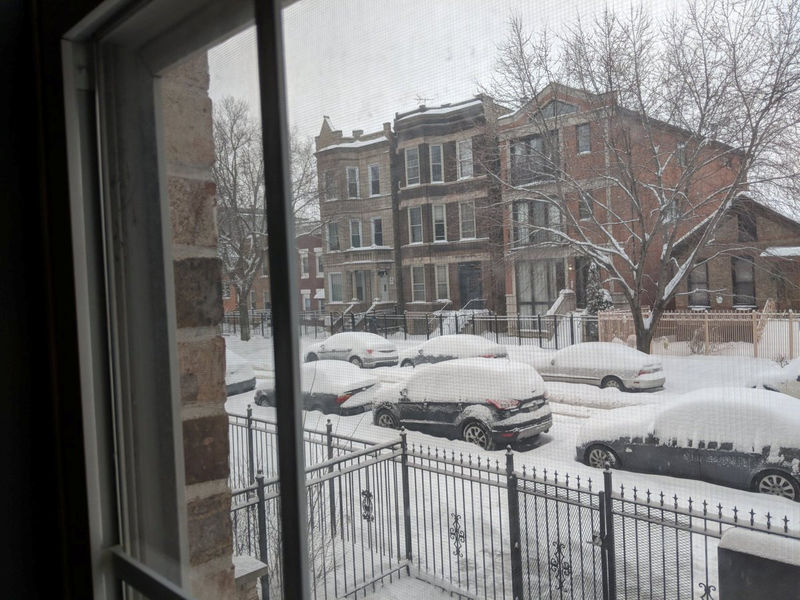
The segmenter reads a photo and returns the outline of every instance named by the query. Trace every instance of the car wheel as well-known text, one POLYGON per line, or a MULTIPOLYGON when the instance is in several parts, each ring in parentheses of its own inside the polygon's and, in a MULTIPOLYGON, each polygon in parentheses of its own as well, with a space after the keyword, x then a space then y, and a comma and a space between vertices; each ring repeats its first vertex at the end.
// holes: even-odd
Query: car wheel
POLYGON ((377 412, 375 416, 375 423, 379 426, 394 429, 398 429, 400 425, 397 417, 390 411, 386 409, 382 409, 377 412))
POLYGON ((614 376, 607 376, 602 380, 600 388, 608 388, 617 389, 621 391, 625 391, 625 387, 620 379, 614 376))
POLYGON ((585 462, 588 466, 596 468, 604 469, 607 465, 612 468, 622 466, 616 454, 609 448, 603 445, 597 445, 593 445, 588 448, 585 455, 585 462))
POLYGON ((361 360, 358 356, 354 356, 349 359, 350 363, 360 368, 363 368, 363 364, 361 360))
POLYGON ((309 353, 306 358, 306 362, 313 362, 318 360, 318 356, 314 353, 309 353))
POLYGON ((414 367, 414 363, 410 360, 405 360, 401 363, 401 367, 414 367))
POLYGON ((493 441, 489 429, 482 423, 478 421, 470 421, 463 427, 462 434, 464 441, 475 444, 486 450, 491 450, 493 447, 493 441))
POLYGON ((261 406, 274 406, 274 401, 270 397, 265 394, 258 394, 255 398, 256 405, 261 406))
POLYGON ((800 500, 800 485, 789 476, 779 471, 769 471, 760 474, 756 477, 754 487, 756 492, 775 495, 797 501, 800 500))

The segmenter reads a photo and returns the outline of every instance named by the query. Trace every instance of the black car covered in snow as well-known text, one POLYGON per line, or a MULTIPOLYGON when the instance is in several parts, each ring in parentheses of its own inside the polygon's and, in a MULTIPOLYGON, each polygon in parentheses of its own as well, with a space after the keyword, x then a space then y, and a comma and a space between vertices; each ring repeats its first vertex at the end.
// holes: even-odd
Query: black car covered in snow
POLYGON ((758 389, 724 387, 697 390, 684 395, 681 399, 666 406, 654 405, 617 409, 610 415, 583 425, 578 436, 577 459, 591 466, 601 468, 606 465, 627 470, 698 479, 728 486, 800 500, 800 401, 780 393, 758 389))
POLYGON ((552 417, 550 407, 546 399, 544 382, 535 369, 525 364, 503 359, 468 358, 451 360, 417 369, 409 378, 398 398, 377 400, 373 408, 373 419, 377 425, 395 428, 403 426, 474 443, 486 449, 490 449, 530 439, 552 428, 552 417))

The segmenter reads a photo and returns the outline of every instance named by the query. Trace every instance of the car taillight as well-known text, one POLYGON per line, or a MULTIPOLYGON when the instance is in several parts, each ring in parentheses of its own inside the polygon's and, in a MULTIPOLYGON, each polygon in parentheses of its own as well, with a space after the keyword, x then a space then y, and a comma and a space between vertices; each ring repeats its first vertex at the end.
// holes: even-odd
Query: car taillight
POLYGON ((515 408, 520 404, 518 400, 510 399, 497 400, 493 399, 487 399, 487 403, 491 404, 499 410, 507 410, 515 408))
POLYGON ((368 354, 373 354, 374 349, 367 349, 366 352, 368 354))
POLYGON ((643 375, 655 373, 659 371, 661 371, 661 367, 658 365, 650 365, 652 366, 647 366, 643 368, 639 371, 638 375, 643 375))
POLYGON ((338 404, 342 404, 352 397, 352 393, 345 393, 338 396, 337 395, 336 402, 338 404))
POLYGON ((493 354, 483 354, 485 355, 480 355, 480 357, 485 358, 495 358, 495 355, 493 354))

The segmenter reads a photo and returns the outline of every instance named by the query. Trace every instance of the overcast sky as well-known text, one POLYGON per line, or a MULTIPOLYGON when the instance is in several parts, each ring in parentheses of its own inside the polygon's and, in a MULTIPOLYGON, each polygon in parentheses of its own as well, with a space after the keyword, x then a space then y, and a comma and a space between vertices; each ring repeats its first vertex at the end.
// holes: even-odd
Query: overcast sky
MULTIPOLYGON (((468 99, 478 91, 478 83, 489 80, 495 63, 498 45, 507 34, 509 16, 520 15, 528 29, 548 28, 557 30, 576 20, 579 13, 584 20, 607 4, 616 10, 626 11, 639 0, 412 0, 301 0, 284 10, 287 85, 290 124, 302 137, 318 134, 324 114, 330 116, 335 127, 347 133, 354 129, 374 130, 394 118, 394 113, 416 108, 418 96, 431 105, 468 99)), ((211 96, 215 101, 229 94, 244 98, 257 111, 258 93, 254 29, 245 31, 210 52, 211 96)), ((659 12, 675 5, 678 0, 657 0, 649 10, 659 12)))

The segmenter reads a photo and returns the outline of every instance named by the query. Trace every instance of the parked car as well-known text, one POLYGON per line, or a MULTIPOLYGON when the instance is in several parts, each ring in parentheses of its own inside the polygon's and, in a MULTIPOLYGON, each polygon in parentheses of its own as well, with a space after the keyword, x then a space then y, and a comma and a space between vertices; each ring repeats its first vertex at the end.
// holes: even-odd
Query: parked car
MULTIPOLYGON (((300 368, 301 386, 305 410, 317 410, 324 413, 351 414, 363 412, 369 408, 369 404, 358 402, 357 395, 367 391, 377 385, 377 380, 374 376, 367 374, 356 366, 338 361, 323 360, 302 364, 300 368)), ((261 406, 275 406, 275 395, 274 386, 256 390, 255 403, 261 406)))
POLYGON ((792 396, 796 398, 800 398, 800 358, 792 361, 775 373, 767 376, 762 379, 760 386, 765 389, 780 392, 792 396))
POLYGON ((399 362, 401 367, 412 367, 422 364, 430 364, 460 358, 482 357, 487 358, 503 358, 507 357, 506 347, 479 336, 466 334, 441 335, 429 340, 418 346, 399 352, 399 362))
POLYGON ((664 384, 665 378, 661 362, 652 356, 621 344, 597 342, 585 342, 566 347, 550 356, 546 355, 534 360, 533 365, 546 381, 557 381, 595 385, 605 388, 614 388, 622 390, 641 390, 661 388, 664 384))
POLYGON ((607 464, 615 468, 704 480, 728 486, 783 496, 795 500, 800 500, 800 400, 779 393, 760 389, 723 387, 697 390, 666 406, 654 405, 617 409, 613 415, 585 424, 578 433, 577 459, 590 466, 600 468, 607 464))
POLYGON ((307 348, 304 357, 304 362, 310 362, 318 360, 336 360, 347 361, 359 367, 395 366, 398 361, 398 354, 396 346, 379 335, 363 332, 345 332, 333 335, 321 342, 316 343, 307 348))
POLYGON ((239 355, 226 348, 226 372, 225 376, 226 394, 228 396, 239 394, 254 389, 256 385, 256 380, 254 371, 248 361, 239 355))
POLYGON ((466 358, 443 362, 413 372, 398 397, 376 402, 373 409, 374 423, 380 426, 395 428, 402 426, 472 442, 486 449, 527 440, 549 430, 552 425, 551 411, 546 398, 544 382, 535 369, 525 364, 506 360, 487 360, 479 358, 466 358))

